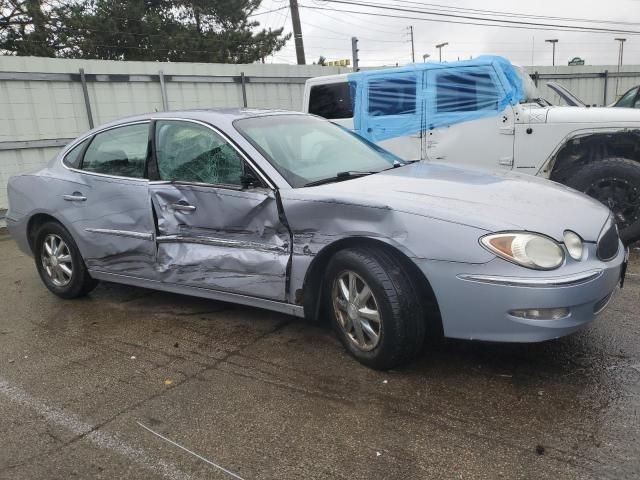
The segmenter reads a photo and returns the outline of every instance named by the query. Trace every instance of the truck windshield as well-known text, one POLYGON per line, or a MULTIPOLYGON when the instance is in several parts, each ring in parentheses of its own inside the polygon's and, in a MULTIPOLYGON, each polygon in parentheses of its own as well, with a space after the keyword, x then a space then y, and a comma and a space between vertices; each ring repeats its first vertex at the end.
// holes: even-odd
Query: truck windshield
POLYGON ((529 74, 525 70, 523 67, 517 65, 513 65, 514 69, 520 78, 522 82, 522 86, 524 91, 524 96, 520 103, 538 103, 538 101, 542 99, 542 97, 537 87, 529 74))
POLYGON ((359 175, 343 175, 348 172, 375 173, 406 163, 400 158, 341 127, 323 119, 307 115, 269 115, 236 120, 234 126, 273 166, 287 181, 294 188, 302 187, 309 184, 332 180, 339 181, 354 178, 359 175))

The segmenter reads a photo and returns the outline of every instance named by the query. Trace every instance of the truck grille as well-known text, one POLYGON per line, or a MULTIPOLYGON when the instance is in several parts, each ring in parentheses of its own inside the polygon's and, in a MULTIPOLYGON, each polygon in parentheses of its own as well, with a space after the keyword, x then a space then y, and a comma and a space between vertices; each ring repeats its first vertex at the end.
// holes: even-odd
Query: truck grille
POLYGON ((614 222, 610 221, 607 228, 598 240, 597 249, 597 255, 600 260, 607 261, 612 259, 617 255, 619 246, 619 237, 617 228, 614 222))

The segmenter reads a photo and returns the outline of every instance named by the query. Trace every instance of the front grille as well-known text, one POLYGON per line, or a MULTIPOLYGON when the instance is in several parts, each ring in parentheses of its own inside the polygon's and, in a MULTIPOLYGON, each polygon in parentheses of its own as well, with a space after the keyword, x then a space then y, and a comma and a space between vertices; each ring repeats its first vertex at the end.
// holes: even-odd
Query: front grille
POLYGON ((619 247, 619 237, 617 228, 614 222, 610 220, 608 227, 598 241, 597 248, 597 255, 600 260, 607 261, 612 259, 617 255, 619 247))

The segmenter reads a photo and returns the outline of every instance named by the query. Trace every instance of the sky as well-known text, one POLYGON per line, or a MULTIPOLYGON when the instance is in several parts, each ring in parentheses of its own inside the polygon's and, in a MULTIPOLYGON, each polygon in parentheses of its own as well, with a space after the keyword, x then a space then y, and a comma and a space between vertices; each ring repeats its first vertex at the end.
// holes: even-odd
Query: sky
MULTIPOLYGON (((640 65, 640 0, 567 0, 511 1, 485 0, 481 2, 468 0, 433 0, 429 3, 412 0, 352 0, 360 3, 369 2, 404 8, 442 10, 438 5, 486 11, 508 12, 517 14, 586 19, 591 22, 573 22, 535 18, 499 17, 541 23, 568 24, 633 31, 639 33, 601 33, 575 32, 466 25, 420 20, 421 15, 407 12, 383 11, 361 6, 347 5, 324 0, 298 0, 307 63, 315 63, 322 54, 328 60, 351 59, 351 36, 358 37, 360 66, 403 65, 411 62, 411 46, 408 26, 413 25, 416 61, 423 61, 423 54, 430 54, 430 60, 439 58, 435 44, 449 42, 442 50, 443 61, 463 60, 483 54, 495 54, 505 56, 517 65, 552 65, 552 47, 545 39, 558 39, 556 46, 556 65, 566 65, 569 60, 577 56, 585 59, 586 65, 617 65, 619 44, 614 38, 625 37, 623 64, 628 65, 640 65), (340 9, 361 12, 376 12, 412 17, 408 18, 394 18, 339 12, 340 9), (627 22, 624 24, 615 24, 607 22, 627 22)), ((285 33, 293 31, 288 0, 264 0, 253 19, 260 22, 262 28, 284 28, 285 33)), ((283 49, 266 59, 267 63, 296 63, 294 42, 292 38, 283 49)), ((479 12, 457 11, 462 15, 477 15, 479 12)))

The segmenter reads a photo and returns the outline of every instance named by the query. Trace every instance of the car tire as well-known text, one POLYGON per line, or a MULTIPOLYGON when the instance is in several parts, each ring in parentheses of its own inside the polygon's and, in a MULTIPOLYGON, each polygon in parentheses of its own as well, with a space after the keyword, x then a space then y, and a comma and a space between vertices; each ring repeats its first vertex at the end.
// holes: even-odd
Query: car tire
POLYGON ((414 359, 419 353, 424 342, 426 324, 422 306, 411 280, 398 261, 391 255, 378 248, 354 248, 339 251, 332 257, 327 267, 323 290, 324 301, 337 334, 345 349, 362 364, 375 369, 387 369, 399 366, 414 359), (370 297, 364 298, 365 286, 371 292, 370 297), (354 282, 354 294, 351 287, 352 278, 354 282), (377 313, 378 321, 374 321, 377 313))
POLYGON ((567 177, 566 185, 582 192, 596 199, 610 208, 613 212, 620 229, 620 236, 625 246, 640 239, 640 163, 624 158, 608 158, 600 161, 595 161, 572 170, 567 177))
POLYGON ((42 225, 36 232, 34 254, 36 266, 41 279, 47 288, 56 295, 65 299, 70 299, 85 296, 97 286, 98 282, 90 276, 79 250, 71 235, 61 224, 52 221, 42 225))

